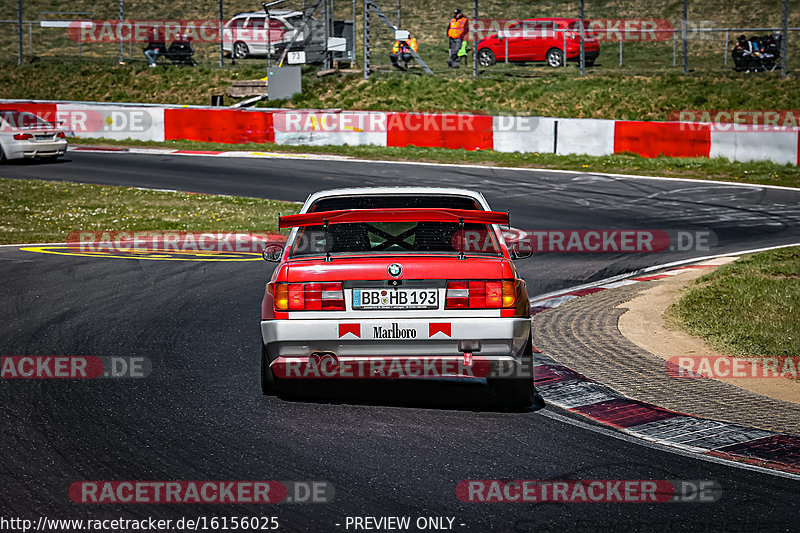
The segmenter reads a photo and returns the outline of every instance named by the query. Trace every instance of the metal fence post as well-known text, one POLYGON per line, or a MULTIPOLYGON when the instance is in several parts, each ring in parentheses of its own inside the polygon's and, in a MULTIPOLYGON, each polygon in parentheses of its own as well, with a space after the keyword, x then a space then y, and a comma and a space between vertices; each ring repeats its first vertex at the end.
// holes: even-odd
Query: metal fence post
MULTIPOLYGON (((224 68, 224 56, 223 35, 224 31, 223 26, 224 25, 223 18, 223 0, 218 0, 218 27, 219 35, 218 33, 219 43, 219 64, 220 68, 224 68)), ((233 49, 232 54, 233 56, 233 49)))
POLYGON ((724 66, 727 66, 728 49, 729 43, 729 30, 725 30, 725 37, 724 58, 724 66))
MULTIPOLYGON (((328 0, 323 0, 323 5, 324 9, 323 13, 324 23, 324 58, 323 67, 326 71, 331 68, 330 57, 328 48, 329 44, 329 31, 330 27, 329 16, 330 18, 329 4, 328 0)), ((267 35, 269 36, 269 31, 267 35)))
POLYGON ((352 0, 352 38, 353 46, 352 59, 353 59, 351 68, 357 65, 357 42, 356 9, 356 0, 352 0))
MULTIPOLYGON (((266 36, 267 66, 267 70, 271 69, 272 50, 271 33, 271 20, 269 10, 267 4, 262 4, 265 11, 266 17, 265 22, 266 36)), ((327 61, 327 20, 326 18, 325 49, 326 53, 325 58, 326 63, 324 68, 328 68, 327 61)), ((326 1, 325 5, 327 8, 327 0, 326 1)))
POLYGON ((398 29, 402 27, 401 24, 401 0, 397 0, 397 27, 398 29))
POLYGON ((623 65, 623 40, 621 36, 620 35, 619 46, 619 66, 622 67, 623 65))
POLYGON ((23 60, 23 30, 22 26, 23 22, 22 9, 22 4, 21 0, 17 0, 17 7, 18 29, 18 33, 17 37, 18 43, 18 60, 17 64, 22 66, 23 60))
MULTIPOLYGON (((121 31, 118 31, 119 41, 119 46, 118 63, 120 64, 124 63, 124 49, 123 42, 121 36, 121 31)), ((120 27, 124 18, 124 0, 118 0, 118 12, 119 22, 120 27)))
POLYGON ((32 28, 33 24, 29 22, 29 47, 30 55, 32 58, 34 54, 33 47, 33 37, 32 28))
POLYGON ((563 44, 563 67, 567 67, 567 47, 566 43, 567 39, 566 35, 566 31, 562 30, 563 44))
POLYGON ((683 0, 682 3, 682 52, 683 56, 682 61, 683 69, 683 73, 685 76, 688 72, 688 61, 687 24, 687 0, 683 0))
POLYGON ((504 37, 505 51, 505 61, 506 65, 509 61, 508 54, 508 35, 505 35, 504 37))
POLYGON ((781 62, 781 75, 783 79, 787 76, 788 68, 788 39, 789 35, 788 28, 788 0, 783 0, 782 5, 782 28, 781 53, 782 57, 781 62))
POLYGON ((473 22, 472 26, 473 40, 473 79, 477 78, 478 74, 478 38, 477 29, 478 7, 479 0, 473 0, 473 22))
POLYGON ((580 0, 579 8, 580 28, 580 47, 579 54, 580 52, 579 60, 580 70, 580 74, 582 77, 585 73, 585 56, 584 33, 584 0, 580 0))
POLYGON ((369 51, 370 53, 369 45, 369 23, 370 11, 369 0, 364 0, 363 21, 363 58, 364 56, 363 65, 363 80, 369 80, 369 51))
POLYGON ((674 27, 672 32, 673 34, 673 67, 676 67, 677 63, 676 57, 677 53, 677 35, 674 29, 674 27))

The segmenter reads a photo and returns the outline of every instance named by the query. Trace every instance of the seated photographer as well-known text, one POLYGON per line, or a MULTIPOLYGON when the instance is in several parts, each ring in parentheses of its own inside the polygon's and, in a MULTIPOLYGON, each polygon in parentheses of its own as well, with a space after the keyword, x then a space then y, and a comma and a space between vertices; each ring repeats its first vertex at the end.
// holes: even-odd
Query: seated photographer
POLYGON ((164 41, 160 39, 157 28, 152 28, 148 30, 147 35, 148 45, 143 50, 144 54, 148 60, 150 68, 155 68, 158 60, 158 56, 166 51, 166 45, 164 41))
POLYGON ((740 35, 737 40, 737 43, 732 51, 732 55, 735 65, 737 71, 743 71, 748 72, 752 71, 757 72, 761 69, 761 60, 758 42, 752 39, 747 39, 745 35, 740 35))
POLYGON ((166 54, 175 66, 181 65, 192 66, 196 65, 194 58, 193 60, 194 50, 191 36, 184 34, 179 34, 173 42, 169 46, 166 54))
POLYGON ((402 41, 395 41, 392 48, 392 52, 390 55, 391 62, 394 67, 407 69, 409 63, 413 57, 410 51, 418 52, 418 47, 416 39, 410 36, 409 39, 402 41), (399 61, 403 61, 404 67, 400 66, 399 61))

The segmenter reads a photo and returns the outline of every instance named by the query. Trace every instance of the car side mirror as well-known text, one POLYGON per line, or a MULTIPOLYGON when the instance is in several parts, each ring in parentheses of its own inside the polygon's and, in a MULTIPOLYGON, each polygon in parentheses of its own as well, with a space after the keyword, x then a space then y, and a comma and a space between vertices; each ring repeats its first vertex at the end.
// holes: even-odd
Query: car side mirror
POLYGON ((529 250, 509 250, 512 260, 517 260, 530 258, 533 254, 533 250, 531 249, 529 250))
POLYGON ((273 243, 271 244, 267 244, 262 251, 262 256, 265 261, 270 262, 280 262, 283 254, 284 246, 281 244, 277 244, 273 243))

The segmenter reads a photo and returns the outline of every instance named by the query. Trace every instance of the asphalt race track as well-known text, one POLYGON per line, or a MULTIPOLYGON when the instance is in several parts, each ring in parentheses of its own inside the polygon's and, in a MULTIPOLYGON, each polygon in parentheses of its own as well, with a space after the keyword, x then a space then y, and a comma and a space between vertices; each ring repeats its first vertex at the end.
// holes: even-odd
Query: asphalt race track
MULTIPOLYGON (((0 355, 74 355, 147 357, 154 372, 146 379, 50 380, 0 380, 2 456, 0 506, 2 517, 97 518, 278 516, 281 531, 344 531, 347 516, 452 516, 454 531, 635 531, 797 531, 798 480, 740 468, 613 437, 549 414, 570 416, 550 407, 538 412, 501 412, 485 406, 489 395, 484 385, 446 382, 348 388, 330 400, 288 401, 262 396, 258 384, 260 299, 273 265, 262 262, 176 262, 47 255, 0 247, 0 355), (73 503, 67 494, 71 483, 84 480, 326 480, 336 488, 332 503, 260 505, 90 505, 73 503), (465 479, 612 479, 713 480, 722 487, 722 498, 716 503, 463 503, 455 497, 456 484, 465 479)), ((518 264, 532 296, 654 265, 695 257, 800 242, 800 191, 669 180, 615 178, 586 174, 293 159, 244 159, 70 152, 64 161, 48 165, 13 164, 0 167, 2 177, 39 178, 253 196, 299 201, 318 189, 348 186, 389 185, 459 186, 482 191, 495 210, 510 210, 513 227, 524 229, 651 229, 713 232, 715 244, 710 250, 669 250, 659 253, 539 254, 518 264)))

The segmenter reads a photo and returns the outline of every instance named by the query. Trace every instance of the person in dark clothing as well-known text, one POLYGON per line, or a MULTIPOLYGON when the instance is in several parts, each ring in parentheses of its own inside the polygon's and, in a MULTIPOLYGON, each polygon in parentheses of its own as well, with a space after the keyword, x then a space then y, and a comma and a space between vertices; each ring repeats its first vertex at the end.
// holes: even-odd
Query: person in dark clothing
POLYGON ((147 33, 148 45, 143 50, 144 54, 148 60, 150 68, 155 68, 156 66, 159 55, 163 55, 166 50, 166 45, 163 39, 159 36, 159 32, 157 28, 150 28, 147 33))
POLYGON ((740 35, 737 39, 737 43, 732 51, 732 55, 736 70, 749 72, 751 71, 758 71, 761 65, 760 56, 758 49, 758 45, 744 35, 740 35))
POLYGON ((449 40, 449 49, 450 53, 448 61, 449 68, 459 68, 459 58, 458 54, 467 35, 468 29, 468 19, 463 15, 459 9, 455 9, 453 17, 449 23, 447 32, 449 40))

